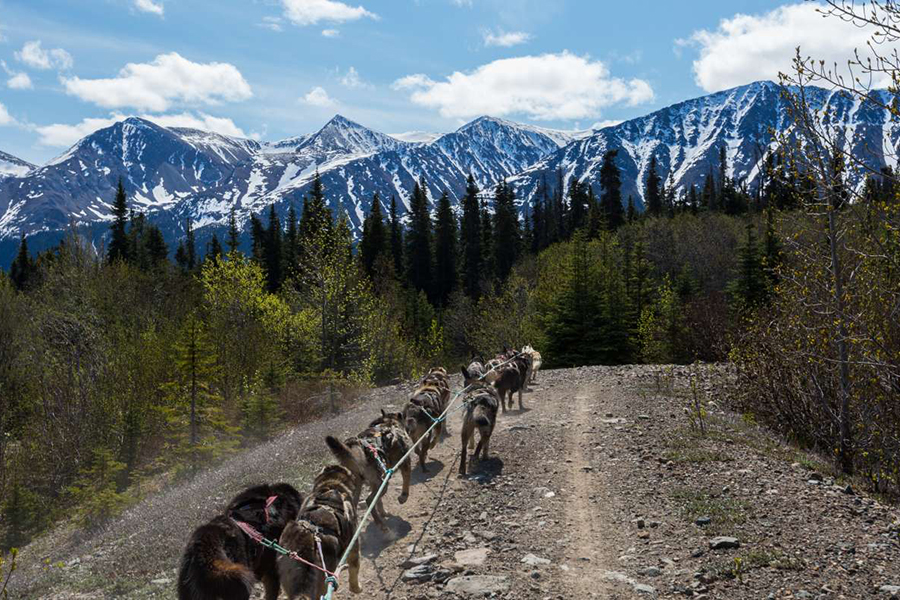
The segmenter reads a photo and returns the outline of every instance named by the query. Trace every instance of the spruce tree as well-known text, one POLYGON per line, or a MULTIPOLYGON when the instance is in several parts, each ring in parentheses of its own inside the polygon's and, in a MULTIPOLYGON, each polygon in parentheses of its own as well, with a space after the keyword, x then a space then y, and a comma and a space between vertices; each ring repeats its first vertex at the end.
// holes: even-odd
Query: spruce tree
POLYGON ((387 253, 389 241, 387 235, 381 210, 381 201, 377 191, 373 196, 370 210, 363 223, 363 229, 358 248, 359 257, 366 274, 372 279, 375 274, 375 265, 378 257, 387 253))
POLYGON ((658 173, 658 166, 656 157, 654 154, 651 158, 646 181, 644 199, 647 213, 652 216, 658 216, 662 215, 663 203, 661 184, 661 179, 658 173))
POLYGON ((207 260, 219 260, 223 254, 223 250, 218 238, 214 232, 207 246, 206 257, 207 260))
POLYGON ((181 270, 181 271, 185 273, 189 271, 188 264, 188 257, 186 249, 183 240, 181 240, 176 251, 175 256, 176 263, 181 270))
POLYGON ((145 244, 147 253, 151 266, 155 268, 164 265, 168 259, 168 248, 166 244, 162 233, 159 227, 154 225, 150 225, 147 230, 146 242, 145 244))
POLYGON ((689 189, 686 204, 686 208, 693 214, 697 214, 699 206, 699 196, 696 185, 693 183, 689 189))
POLYGON ((545 181, 544 181, 541 189, 533 200, 533 204, 531 216, 531 243, 528 249, 531 253, 536 254, 545 247, 544 242, 546 238, 546 228, 545 207, 544 198, 546 194, 545 181))
POLYGON ((765 270, 769 280, 770 287, 774 287, 779 281, 778 269, 782 261, 782 245, 775 228, 774 215, 774 209, 770 206, 766 211, 766 227, 763 248, 763 258, 765 270))
POLYGON ((495 273, 494 253, 495 247, 491 215, 488 209, 487 199, 482 199, 480 216, 481 224, 481 232, 482 262, 481 273, 482 281, 489 282, 493 281, 495 273))
POLYGON ((674 181, 670 180, 668 185, 665 186, 665 192, 663 196, 664 214, 670 218, 674 217, 675 212, 676 194, 674 181))
POLYGON ((550 241, 550 244, 568 239, 567 224, 569 220, 566 204, 564 198, 564 177, 562 169, 558 169, 556 187, 552 201, 552 218, 556 226, 550 241))
POLYGON ((595 196, 592 185, 588 184, 587 187, 588 192, 587 197, 588 212, 587 223, 588 239, 593 240, 598 238, 601 232, 607 229, 608 225, 599 203, 595 196))
POLYGON ((236 218, 236 209, 233 204, 230 210, 227 242, 229 254, 234 254, 238 251, 239 245, 239 231, 236 218))
POLYGON ((501 283, 506 281, 519 256, 519 250, 521 243, 521 231, 515 204, 515 194, 509 185, 504 181, 496 185, 494 207, 493 246, 494 275, 501 283))
POLYGON ((265 251, 266 237, 265 228, 259 218, 255 215, 251 213, 250 218, 251 248, 251 257, 258 265, 265 266, 265 251))
POLYGON ((197 257, 195 240, 195 236, 192 221, 189 217, 186 223, 186 237, 185 246, 187 262, 187 271, 193 271, 197 265, 197 257))
POLYGON ((123 184, 121 177, 118 182, 116 194, 113 205, 113 211, 114 219, 110 228, 111 236, 107 255, 109 262, 114 262, 118 260, 128 260, 128 248, 129 242, 127 232, 128 214, 127 199, 123 184))
POLYGON ((532 216, 526 213, 523 221, 522 244, 522 250, 521 254, 523 255, 535 252, 534 247, 535 244, 534 239, 534 232, 532 222, 532 216))
POLYGON ((424 291, 432 301, 434 292, 432 268, 432 233, 427 194, 423 180, 415 183, 410 206, 410 222, 406 237, 407 280, 412 289, 424 291))
POLYGON ((18 290, 24 290, 32 278, 34 269, 34 265, 29 253, 26 237, 22 234, 17 255, 12 264, 10 270, 10 279, 18 290))
POLYGON ((462 251, 462 276, 463 290, 468 297, 474 300, 479 298, 481 291, 482 270, 484 258, 484 250, 482 245, 481 214, 478 196, 479 190, 471 173, 467 180, 466 193, 462 202, 462 212, 460 232, 462 251))
POLYGON ((600 208, 608 227, 613 231, 624 224, 624 213, 621 189, 622 185, 620 172, 615 162, 619 150, 609 150, 604 155, 599 176, 599 181, 601 188, 600 208))
POLYGON ((567 232, 567 237, 571 236, 578 230, 585 226, 587 219, 587 195, 585 187, 574 177, 572 177, 568 191, 569 207, 568 213, 569 221, 567 232))
POLYGON ((456 288, 458 280, 457 258, 458 254, 458 242, 457 221, 452 209, 446 190, 439 199, 435 222, 435 272, 434 276, 435 288, 435 296, 440 306, 447 306, 450 297, 456 288))
POLYGON ((128 240, 128 247, 127 256, 130 263, 136 265, 142 270, 147 270, 149 267, 149 260, 146 253, 146 248, 144 243, 145 237, 145 217, 142 211, 135 212, 131 210, 129 220, 130 226, 127 234, 128 240))
POLYGON ((300 253, 299 250, 300 246, 299 239, 298 220, 295 208, 292 201, 289 206, 287 230, 284 247, 284 276, 287 277, 296 269, 297 261, 300 253))
POLYGON ((638 239, 634 243, 629 261, 630 271, 627 275, 627 291, 631 325, 633 333, 636 334, 641 315, 650 304, 652 300, 652 282, 650 277, 652 266, 646 256, 646 247, 642 239, 638 239))
POLYGON ((403 270, 403 251, 404 247, 403 234, 403 230, 397 210, 396 196, 392 194, 391 198, 390 215, 390 239, 391 253, 393 261, 394 271, 396 277, 401 277, 403 270))
POLYGON ((752 309, 764 303, 768 296, 768 282, 762 255, 755 234, 755 229, 752 222, 748 221, 746 226, 747 236, 746 241, 739 251, 739 271, 736 278, 729 284, 728 289, 737 306, 741 309, 752 309))
POLYGON ((282 275, 283 271, 282 266, 283 255, 282 242, 282 232, 280 220, 277 215, 274 204, 271 204, 269 212, 269 225, 265 232, 264 253, 264 262, 266 273, 268 290, 272 293, 277 292, 280 288, 282 281, 282 275))
POLYGON ((324 195, 324 188, 317 171, 310 190, 304 199, 303 208, 298 227, 301 251, 309 243, 316 239, 323 232, 327 235, 331 234, 334 224, 332 212, 326 203, 324 195))
POLYGON ((628 223, 634 222, 636 218, 636 208, 634 202, 633 196, 629 194, 628 203, 626 217, 628 223))

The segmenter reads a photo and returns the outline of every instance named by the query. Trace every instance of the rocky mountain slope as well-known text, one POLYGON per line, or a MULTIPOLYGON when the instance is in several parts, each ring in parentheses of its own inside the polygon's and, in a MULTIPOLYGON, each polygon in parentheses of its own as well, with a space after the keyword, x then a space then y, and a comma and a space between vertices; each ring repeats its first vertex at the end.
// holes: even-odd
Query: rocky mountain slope
MULTIPOLYGON (((357 234, 376 191, 386 204, 394 194, 404 212, 414 183, 424 177, 432 202, 445 190, 456 204, 464 192, 466 176, 471 173, 483 190, 506 178, 516 187, 522 211, 527 211, 543 179, 555 186, 558 171, 566 182, 573 177, 596 185, 603 154, 617 148, 625 198, 632 194, 638 207, 643 205, 643 187, 651 157, 656 156, 661 174, 671 173, 668 184, 680 189, 703 180, 717 167, 720 148, 725 148, 733 177, 752 189, 759 179, 761 161, 772 144, 772 132, 788 131, 791 122, 787 103, 775 83, 759 82, 672 105, 651 114, 591 132, 562 132, 484 116, 440 137, 416 132, 391 136, 377 132, 337 115, 316 133, 265 143, 194 130, 164 127, 133 117, 91 134, 55 160, 38 168, 0 158, 0 171, 13 171, 9 176, 0 175, 0 265, 8 264, 20 234, 27 234, 34 250, 55 242, 72 223, 96 243, 106 234, 116 182, 121 175, 132 204, 160 225, 170 244, 183 235, 185 221, 191 218, 201 241, 225 225, 232 206, 242 222, 273 204, 283 216, 291 204, 299 206, 317 171, 324 181, 326 197, 334 210, 345 213, 357 234)), ((866 106, 846 95, 813 88, 810 92, 813 104, 828 108, 831 122, 849 146, 875 168, 893 163, 900 129, 885 111, 866 106)))
POLYGON ((0 180, 6 177, 13 176, 20 177, 25 175, 36 166, 7 153, 0 151, 0 180))
MULTIPOLYGON (((718 170, 719 150, 724 147, 729 165, 729 176, 751 189, 755 189, 766 152, 775 147, 773 132, 784 133, 791 129, 789 105, 779 86, 771 82, 757 82, 673 105, 645 116, 599 130, 589 137, 568 144, 512 178, 521 201, 527 203, 537 192, 543 179, 554 185, 557 171, 562 171, 565 182, 573 178, 597 185, 603 157, 607 150, 618 150, 617 163, 622 173, 624 199, 631 195, 639 208, 643 206, 644 186, 651 159, 655 155, 661 176, 671 175, 665 185, 673 185, 680 192, 694 183, 701 187, 705 177, 718 170)), ((900 126, 886 111, 860 102, 849 95, 811 87, 807 93, 810 105, 826 112, 834 133, 856 156, 861 157, 876 170, 887 164, 895 166, 900 126)), ((886 92, 877 92, 882 102, 890 103, 886 92)))

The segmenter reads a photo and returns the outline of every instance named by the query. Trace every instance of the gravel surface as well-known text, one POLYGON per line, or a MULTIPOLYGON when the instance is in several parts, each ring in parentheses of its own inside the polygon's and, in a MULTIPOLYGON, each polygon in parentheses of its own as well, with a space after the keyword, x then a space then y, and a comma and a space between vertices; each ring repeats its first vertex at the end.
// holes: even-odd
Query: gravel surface
MULTIPOLYGON (((900 594, 900 511, 860 492, 853 482, 840 481, 820 460, 787 446, 752 422, 717 408, 722 369, 710 369, 694 389, 706 413, 703 433, 692 426, 685 409, 694 399, 687 368, 624 366, 541 371, 533 391, 525 394, 525 410, 501 414, 492 439, 490 460, 474 463, 467 478, 458 477, 459 413, 450 424, 451 435, 429 454, 429 474, 415 468, 410 500, 401 507, 396 501, 400 485, 391 485, 385 502, 393 535, 386 537, 371 523, 363 537, 362 597, 406 599, 487 597, 517 599, 726 598, 730 599, 807 598, 891 598, 900 594)), ((27 550, 15 598, 174 598, 175 567, 189 532, 247 484, 286 479, 304 490, 325 458, 324 434, 357 434, 382 405, 402 405, 411 384, 373 390, 357 406, 339 416, 299 428, 181 486, 174 487, 137 505, 101 534, 85 539, 59 534, 55 546, 45 540, 27 550), (67 566, 40 570, 43 558, 67 561, 67 566)), ((336 597, 353 597, 344 585, 336 597)))

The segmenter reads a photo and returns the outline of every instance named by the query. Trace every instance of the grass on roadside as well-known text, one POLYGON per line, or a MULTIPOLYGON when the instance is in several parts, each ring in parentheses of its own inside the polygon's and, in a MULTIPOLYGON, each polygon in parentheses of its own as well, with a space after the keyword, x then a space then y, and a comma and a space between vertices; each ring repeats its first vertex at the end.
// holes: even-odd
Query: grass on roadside
POLYGON ((712 536, 733 534, 735 527, 744 524, 748 519, 750 508, 746 502, 731 498, 716 497, 693 488, 675 488, 671 493, 671 497, 675 502, 684 518, 692 523, 701 517, 708 517, 710 521, 709 525, 703 527, 706 534, 712 536))

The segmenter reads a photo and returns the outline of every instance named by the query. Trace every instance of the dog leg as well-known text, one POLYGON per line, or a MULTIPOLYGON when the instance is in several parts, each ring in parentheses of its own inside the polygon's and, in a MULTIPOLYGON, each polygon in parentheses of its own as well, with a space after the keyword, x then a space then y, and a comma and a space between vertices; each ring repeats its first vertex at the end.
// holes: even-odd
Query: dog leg
POLYGON ((472 457, 473 463, 475 459, 479 457, 482 451, 484 443, 484 437, 482 436, 477 445, 472 457))
POLYGON ((487 460, 489 457, 489 453, 490 433, 486 434, 488 435, 482 437, 483 444, 482 453, 482 460, 487 460))
POLYGON ((523 391, 521 387, 518 392, 518 397, 519 411, 523 410, 523 391))
POLYGON ((350 588, 351 592, 359 594, 362 590, 358 581, 360 566, 360 550, 359 539, 354 544, 353 548, 348 558, 350 582, 350 588))
POLYGON ((277 600, 280 589, 279 579, 276 574, 271 572, 265 574, 262 579, 265 590, 265 600, 277 600))
POLYGON ((412 467, 411 466, 411 459, 407 459, 400 467, 401 477, 402 475, 402 491, 398 499, 399 504, 403 504, 408 500, 409 494, 411 474, 412 467))
POLYGON ((419 457, 419 462, 422 472, 427 473, 428 471, 426 464, 428 448, 428 443, 422 443, 419 447, 418 453, 419 457))
POLYGON ((466 475, 467 449, 468 441, 467 437, 464 429, 462 437, 461 453, 460 458, 459 475, 463 476, 466 475))
MULTIPOLYGON (((383 512, 383 506, 381 505, 380 499, 373 508, 371 514, 377 526, 385 533, 388 529, 384 521, 383 512)), ((369 496, 367 497, 366 502, 367 507, 372 507, 375 501, 374 499, 376 488, 373 487, 369 496)))

